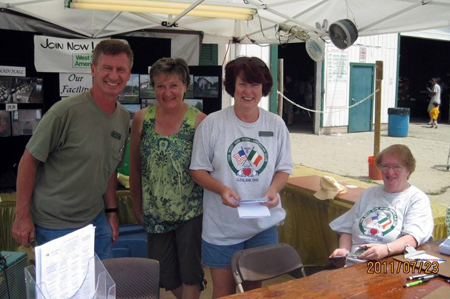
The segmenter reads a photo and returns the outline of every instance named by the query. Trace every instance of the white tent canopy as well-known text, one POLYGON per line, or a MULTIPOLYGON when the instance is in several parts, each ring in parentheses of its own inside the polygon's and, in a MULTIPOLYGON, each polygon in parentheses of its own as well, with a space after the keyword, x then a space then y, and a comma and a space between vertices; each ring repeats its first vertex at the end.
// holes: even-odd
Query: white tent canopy
MULTIPOLYGON (((278 23, 285 23, 290 26, 296 26, 308 32, 316 31, 319 35, 326 36, 324 31, 316 29, 316 22, 322 23, 325 18, 329 24, 342 19, 349 19, 357 26, 359 36, 374 35, 388 33, 405 32, 446 27, 450 26, 450 0, 290 0, 243 0, 203 1, 203 4, 217 4, 253 8, 257 9, 257 13, 251 21, 241 21, 184 16, 177 22, 178 27, 165 27, 160 24, 164 21, 169 21, 176 17, 159 14, 67 9, 64 0, 36 0, 32 1, 24 0, 0 0, 0 7, 10 12, 18 12, 68 29, 86 37, 103 37, 148 29, 191 30, 204 32, 204 43, 225 43, 235 37, 242 43, 248 43, 252 42, 263 44, 272 43, 278 43, 276 28, 278 23)), ((179 2, 197 3, 202 1, 184 0, 179 2)))

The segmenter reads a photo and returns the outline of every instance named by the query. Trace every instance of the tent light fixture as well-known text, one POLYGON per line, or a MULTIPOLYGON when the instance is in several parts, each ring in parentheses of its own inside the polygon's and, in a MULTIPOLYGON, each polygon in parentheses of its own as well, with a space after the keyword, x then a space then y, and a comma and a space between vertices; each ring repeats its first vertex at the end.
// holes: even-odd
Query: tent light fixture
POLYGON ((66 0, 65 7, 73 9, 102 10, 111 11, 122 11, 140 13, 149 13, 173 15, 186 14, 190 16, 209 18, 216 18, 240 20, 251 20, 257 12, 257 9, 222 5, 200 4, 190 9, 193 3, 182 2, 160 1, 136 0, 130 0, 126 1, 120 0, 66 0))

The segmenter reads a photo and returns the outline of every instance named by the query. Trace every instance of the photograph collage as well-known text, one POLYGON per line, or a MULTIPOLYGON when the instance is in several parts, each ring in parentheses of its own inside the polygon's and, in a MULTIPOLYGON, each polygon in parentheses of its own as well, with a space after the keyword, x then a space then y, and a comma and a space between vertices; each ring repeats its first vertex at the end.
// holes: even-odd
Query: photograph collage
MULTIPOLYGON (((0 104, 43 104, 43 78, 13 77, 0 77, 0 104)), ((0 110, 0 137, 4 137, 28 135, 32 135, 37 126, 42 116, 42 109, 20 109, 14 111, 0 110)))
MULTIPOLYGON (((149 74, 132 74, 126 86, 120 95, 118 101, 127 109, 130 114, 130 122, 136 113, 141 109, 156 103, 156 95, 151 85, 149 74)), ((190 83, 187 89, 185 98, 185 102, 203 112, 203 103, 209 99, 215 99, 219 97, 220 84, 218 76, 200 76, 190 75, 190 83)))

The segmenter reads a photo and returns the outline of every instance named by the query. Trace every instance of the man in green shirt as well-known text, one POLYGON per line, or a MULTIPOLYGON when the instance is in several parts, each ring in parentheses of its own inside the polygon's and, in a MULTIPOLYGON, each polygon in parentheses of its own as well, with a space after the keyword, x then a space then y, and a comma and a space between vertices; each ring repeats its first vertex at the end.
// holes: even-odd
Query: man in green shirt
POLYGON ((116 168, 123 159, 129 127, 129 115, 125 108, 117 101, 118 96, 129 80, 133 63, 133 53, 128 44, 118 40, 104 40, 98 44, 94 50, 91 71, 93 78, 93 87, 89 90, 58 102, 45 114, 27 145, 18 167, 16 216, 12 231, 15 239, 27 248, 33 239, 40 245, 92 223, 96 228, 95 251, 101 260, 112 257, 111 244, 117 240, 119 232, 116 216, 117 206, 115 194, 117 182, 116 168))

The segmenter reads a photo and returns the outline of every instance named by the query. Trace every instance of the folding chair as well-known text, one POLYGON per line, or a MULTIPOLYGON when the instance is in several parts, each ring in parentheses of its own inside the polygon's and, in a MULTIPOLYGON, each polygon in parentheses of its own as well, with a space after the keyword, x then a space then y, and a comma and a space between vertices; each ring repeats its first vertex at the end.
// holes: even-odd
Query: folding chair
POLYGON ((158 261, 146 258, 122 257, 124 258, 114 258, 101 261, 113 280, 116 284, 116 299, 159 299, 160 294, 159 279, 160 274, 159 263, 158 261))
POLYGON ((231 263, 231 269, 238 288, 240 292, 244 292, 242 285, 242 283, 248 281, 250 282, 261 281, 277 277, 295 270, 300 269, 304 278, 306 276, 301 259, 296 250, 288 244, 279 243, 260 247, 242 250, 235 253, 232 258, 231 263))

